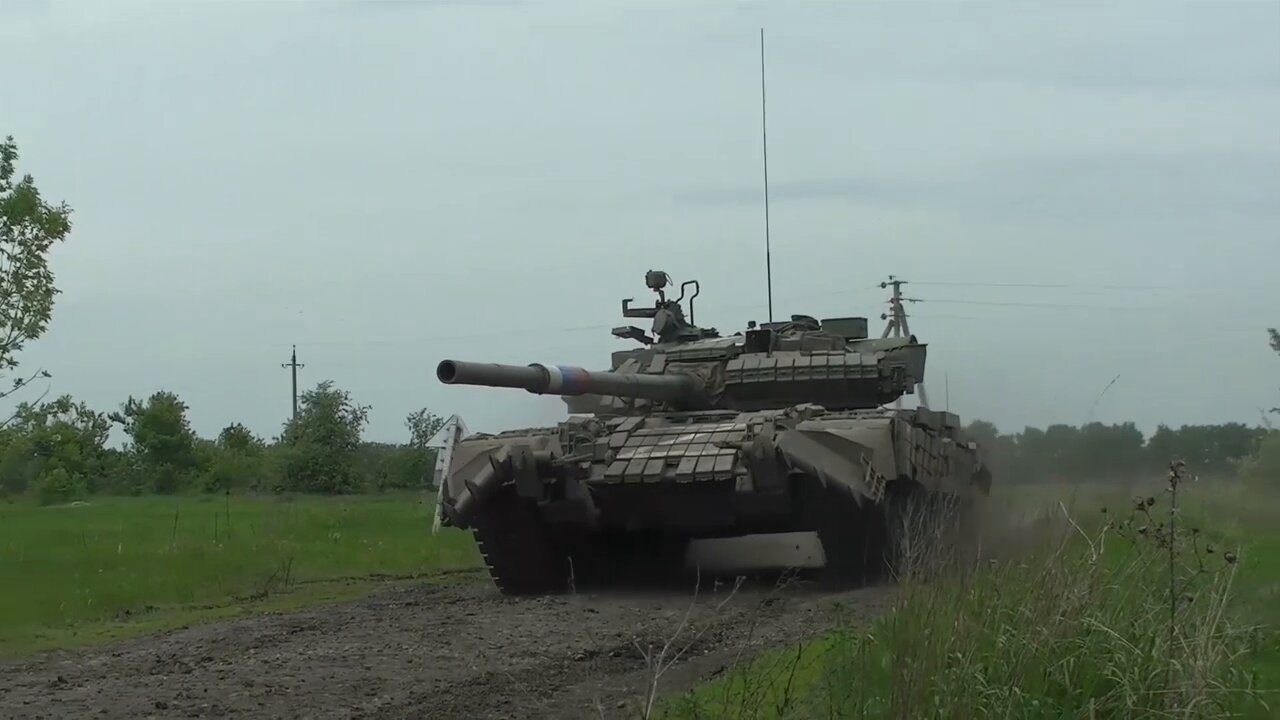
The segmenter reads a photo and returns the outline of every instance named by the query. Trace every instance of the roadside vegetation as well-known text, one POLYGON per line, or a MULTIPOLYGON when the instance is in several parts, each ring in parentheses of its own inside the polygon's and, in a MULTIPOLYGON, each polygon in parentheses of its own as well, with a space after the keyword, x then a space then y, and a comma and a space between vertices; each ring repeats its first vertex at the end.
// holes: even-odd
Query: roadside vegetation
POLYGON ((481 567, 471 536, 451 528, 431 537, 432 495, 401 491, 372 496, 197 496, 122 498, 100 497, 72 505, 42 507, 33 503, 0 504, 0 601, 0 656, 85 644, 208 620, 350 598, 368 591, 376 583, 403 580, 448 581, 450 571, 481 567))
POLYGON ((893 611, 869 626, 852 625, 733 666, 714 681, 663 703, 655 715, 667 718, 846 718, 1277 717, 1280 703, 1280 491, 1251 481, 1193 479, 1179 462, 1164 483, 1140 483, 1121 489, 1109 483, 1074 489, 1030 486, 1000 492, 984 519, 980 560, 940 544, 907 557, 893 611))

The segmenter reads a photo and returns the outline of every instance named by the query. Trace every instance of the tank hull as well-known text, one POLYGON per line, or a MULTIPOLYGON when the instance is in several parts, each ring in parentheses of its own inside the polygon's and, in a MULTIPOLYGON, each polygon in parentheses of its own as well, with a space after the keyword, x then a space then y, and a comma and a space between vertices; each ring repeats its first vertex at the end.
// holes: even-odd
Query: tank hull
POLYGON ((877 409, 829 412, 814 404, 775 410, 674 412, 614 417, 573 417, 555 426, 473 436, 456 443, 439 491, 445 524, 473 531, 495 584, 508 594, 556 592, 595 583, 608 586, 648 575, 671 577, 673 571, 717 574, 809 568, 832 578, 863 580, 891 569, 898 509, 905 499, 920 497, 952 499, 958 507, 988 494, 990 478, 954 415, 923 409, 877 409))

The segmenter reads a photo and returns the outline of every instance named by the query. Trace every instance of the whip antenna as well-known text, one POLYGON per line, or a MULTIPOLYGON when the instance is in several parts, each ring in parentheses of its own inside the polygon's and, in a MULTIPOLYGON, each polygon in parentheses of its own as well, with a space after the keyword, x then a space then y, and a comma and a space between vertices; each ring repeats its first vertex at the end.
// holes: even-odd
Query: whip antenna
POLYGON ((768 181, 767 145, 767 135, 765 89, 765 64, 764 31, 761 27, 760 33, 761 85, 762 136, 764 177, 765 240, 768 311, 769 322, 773 321, 770 242, 769 220, 768 181))

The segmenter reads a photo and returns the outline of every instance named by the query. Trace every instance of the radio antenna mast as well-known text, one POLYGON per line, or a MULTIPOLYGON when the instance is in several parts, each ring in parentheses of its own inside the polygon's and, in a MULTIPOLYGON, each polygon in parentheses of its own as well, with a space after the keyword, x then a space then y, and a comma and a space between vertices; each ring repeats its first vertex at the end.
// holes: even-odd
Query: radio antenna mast
POLYGON ((762 146, 763 150, 764 199, 765 221, 766 268, 767 284, 768 312, 769 323, 773 321, 770 242, 769 220, 767 141, 766 107, 765 96, 765 68, 764 31, 761 27, 760 32, 761 73, 762 146))

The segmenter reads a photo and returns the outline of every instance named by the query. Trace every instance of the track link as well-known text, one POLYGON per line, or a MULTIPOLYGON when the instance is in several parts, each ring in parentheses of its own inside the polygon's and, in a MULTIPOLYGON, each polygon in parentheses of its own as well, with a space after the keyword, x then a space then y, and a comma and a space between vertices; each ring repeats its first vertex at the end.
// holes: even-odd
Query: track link
POLYGON ((552 535, 537 516, 535 507, 532 502, 510 494, 505 494, 494 498, 473 523, 473 533, 492 579, 502 593, 508 595, 524 595, 560 592, 567 588, 569 577, 569 561, 567 555, 559 551, 552 535))

